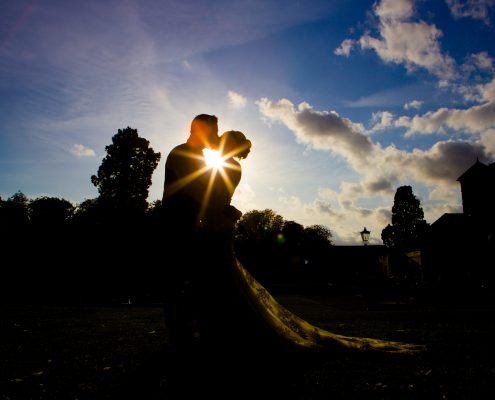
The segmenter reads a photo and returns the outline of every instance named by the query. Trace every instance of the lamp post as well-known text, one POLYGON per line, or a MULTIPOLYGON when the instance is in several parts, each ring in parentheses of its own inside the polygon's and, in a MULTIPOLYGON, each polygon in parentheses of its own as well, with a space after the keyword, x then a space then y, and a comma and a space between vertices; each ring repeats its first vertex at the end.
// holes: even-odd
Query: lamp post
POLYGON ((370 235, 370 231, 367 230, 365 226, 364 229, 364 230, 360 232, 361 237, 364 245, 366 246, 368 243, 370 235))

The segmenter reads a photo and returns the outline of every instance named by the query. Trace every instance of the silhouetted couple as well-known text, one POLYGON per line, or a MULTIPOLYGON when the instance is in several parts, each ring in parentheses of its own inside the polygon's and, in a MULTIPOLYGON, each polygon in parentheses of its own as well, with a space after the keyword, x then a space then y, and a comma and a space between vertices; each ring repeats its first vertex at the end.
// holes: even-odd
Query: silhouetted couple
POLYGON ((213 299, 219 292, 207 293, 213 284, 219 287, 214 277, 220 279, 224 276, 210 263, 226 251, 225 246, 230 241, 235 223, 242 213, 230 204, 233 193, 241 178, 241 166, 233 158, 245 158, 250 150, 251 144, 241 132, 229 131, 218 137, 217 117, 203 114, 195 117, 191 125, 190 135, 186 143, 176 146, 170 153, 167 159, 165 169, 165 182, 163 200, 167 246, 174 251, 166 256, 169 261, 166 267, 165 314, 171 342, 176 346, 186 349, 199 343, 203 344, 210 331, 214 317, 210 314, 213 299), (203 153, 205 149, 218 151, 216 165, 208 164, 203 153))
POLYGON ((363 350, 370 349, 389 352, 408 353, 420 350, 421 346, 375 339, 343 336, 319 328, 298 317, 279 304, 261 284, 254 279, 235 257, 232 244, 235 225, 242 213, 230 204, 234 192, 241 179, 241 166, 235 159, 244 159, 251 150, 251 143, 240 131, 228 131, 218 137, 217 116, 203 114, 193 118, 189 139, 171 151, 166 161, 163 203, 167 236, 167 248, 173 251, 167 255, 164 310, 172 344, 183 351, 188 352, 206 348, 220 353, 236 352, 241 349, 280 348, 315 349, 319 351, 338 346, 363 350), (204 153, 210 149, 217 150, 220 154, 222 165, 208 165, 204 153))

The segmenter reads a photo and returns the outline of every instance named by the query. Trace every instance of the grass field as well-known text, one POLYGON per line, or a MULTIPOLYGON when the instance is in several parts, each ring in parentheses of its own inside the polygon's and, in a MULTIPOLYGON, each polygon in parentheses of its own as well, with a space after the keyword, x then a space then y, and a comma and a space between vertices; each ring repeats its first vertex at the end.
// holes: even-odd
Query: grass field
MULTIPOLYGON (((238 362, 243 365, 234 381, 230 379, 236 373, 234 365, 223 365, 214 357, 204 357, 196 363, 195 370, 207 377, 207 384, 192 373, 181 381, 186 392, 192 389, 204 397, 209 390, 215 397, 240 398, 268 395, 275 398, 316 399, 495 399, 495 351, 491 342, 495 335, 494 309, 490 307, 432 307, 390 302, 369 302, 357 297, 350 298, 289 296, 285 295, 278 298, 285 306, 316 325, 338 333, 427 344, 427 353, 411 356, 400 356, 342 351, 320 357, 273 359, 259 355, 238 362)), ((124 398, 149 399, 186 398, 170 386, 170 376, 174 368, 167 345, 167 335, 161 307, 102 307, 22 306, 0 308, 0 399, 120 399, 124 398)))

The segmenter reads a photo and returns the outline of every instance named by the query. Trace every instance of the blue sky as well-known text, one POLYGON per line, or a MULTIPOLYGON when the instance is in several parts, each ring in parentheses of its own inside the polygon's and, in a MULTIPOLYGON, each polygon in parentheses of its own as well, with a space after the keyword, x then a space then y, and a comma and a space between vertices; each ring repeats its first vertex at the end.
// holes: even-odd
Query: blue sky
POLYGON ((494 0, 462 0, 233 1, 10 1, 0 0, 0 195, 5 199, 20 189, 30 197, 45 195, 65 197, 75 203, 98 195, 90 180, 105 154, 104 149, 119 128, 135 127, 163 157, 154 175, 149 201, 162 197, 164 160, 172 147, 186 140, 190 121, 197 113, 217 114, 220 131, 242 129, 253 142, 252 153, 243 163, 244 175, 233 202, 242 210, 270 208, 305 225, 319 223, 330 227, 337 243, 359 243, 359 232, 366 225, 374 243, 380 243, 380 232, 389 221, 395 189, 402 184, 412 185, 430 223, 444 213, 461 211, 460 189, 455 179, 478 158, 490 163, 495 157, 494 0))

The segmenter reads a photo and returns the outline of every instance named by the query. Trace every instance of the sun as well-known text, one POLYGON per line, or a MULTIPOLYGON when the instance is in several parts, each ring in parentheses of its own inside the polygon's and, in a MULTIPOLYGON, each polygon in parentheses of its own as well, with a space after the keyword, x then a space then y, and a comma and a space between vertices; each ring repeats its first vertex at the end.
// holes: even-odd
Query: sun
POLYGON ((203 152, 204 157, 206 165, 211 168, 218 170, 222 169, 224 166, 224 158, 219 151, 215 150, 208 149, 204 149, 203 152))

